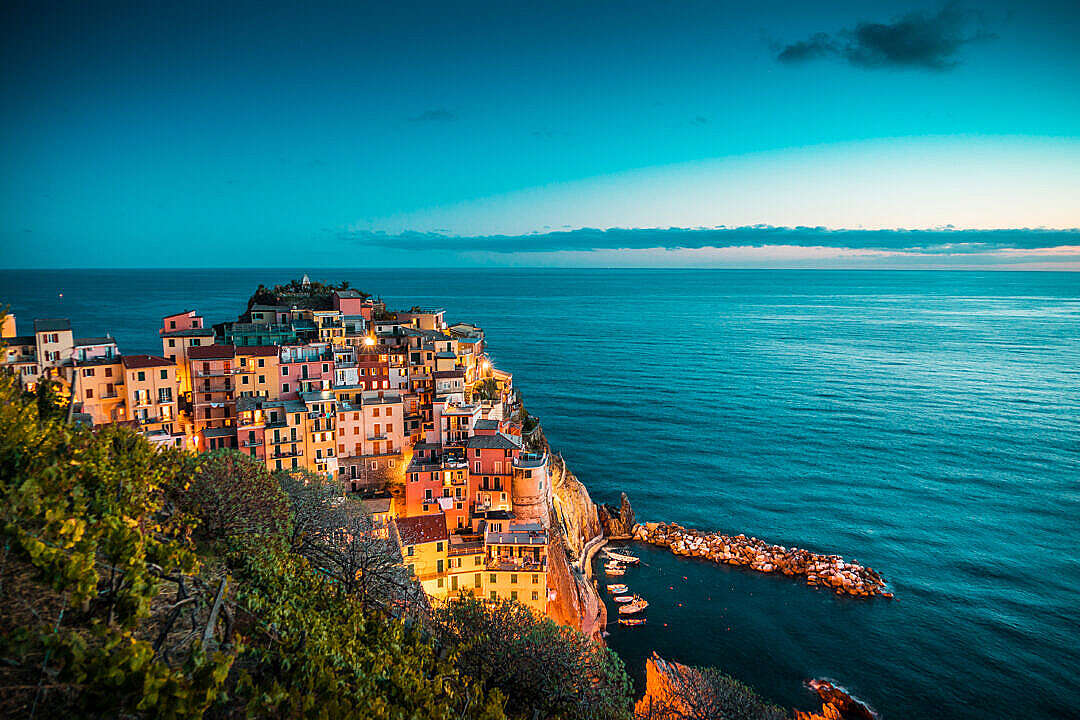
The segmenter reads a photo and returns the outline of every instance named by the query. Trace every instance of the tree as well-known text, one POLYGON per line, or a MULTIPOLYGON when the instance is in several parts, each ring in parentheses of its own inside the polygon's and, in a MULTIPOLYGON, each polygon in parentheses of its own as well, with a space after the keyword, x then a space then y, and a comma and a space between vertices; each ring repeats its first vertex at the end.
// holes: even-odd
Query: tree
POLYGON ((346 495, 342 484, 321 473, 316 473, 304 468, 296 470, 279 470, 273 474, 288 499, 290 527, 288 538, 289 547, 295 552, 303 553, 305 547, 315 541, 329 516, 346 501, 346 495))
POLYGON ((287 499, 279 484, 259 461, 233 450, 226 449, 206 453, 195 460, 189 462, 190 478, 186 486, 175 488, 175 495, 179 508, 199 519, 198 534, 209 541, 232 540, 246 536, 257 537, 284 534, 287 530, 289 508, 287 499))
POLYGON ((490 605, 465 594, 436 609, 433 622, 436 637, 456 654, 458 670, 489 691, 498 690, 505 696, 508 715, 520 717, 557 717, 597 720, 629 718, 631 714, 631 684, 621 661, 613 651, 597 644, 579 631, 560 625, 517 602, 504 600, 490 605))

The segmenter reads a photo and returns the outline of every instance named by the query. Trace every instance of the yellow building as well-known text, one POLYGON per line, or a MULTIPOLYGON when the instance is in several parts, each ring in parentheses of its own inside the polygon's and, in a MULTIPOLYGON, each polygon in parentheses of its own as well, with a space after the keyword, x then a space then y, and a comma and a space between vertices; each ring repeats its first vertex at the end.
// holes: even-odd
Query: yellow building
POLYGON ((127 419, 135 422, 142 433, 161 437, 151 439, 170 441, 180 436, 177 407, 179 391, 176 365, 166 358, 147 355, 132 355, 122 357, 123 375, 123 388, 127 419))
POLYGON ((310 467, 308 460, 308 429, 306 404, 299 400, 277 400, 262 402, 264 455, 268 470, 296 469, 310 467))
POLYGON ((492 600, 508 599, 517 601, 540 613, 545 613, 548 599, 547 580, 547 534, 542 525, 535 523, 525 524, 510 524, 506 531, 490 531, 485 533, 486 559, 486 570, 484 587, 485 599, 492 600))
POLYGON ((235 383, 239 397, 258 397, 276 400, 279 396, 279 356, 277 346, 236 346, 237 363, 235 383))
POLYGON ((64 368, 65 379, 74 386, 75 402, 81 405, 81 412, 90 415, 94 425, 108 424, 125 420, 126 392, 124 382, 124 370, 121 357, 105 357, 79 362, 77 366, 64 368), (72 373, 78 373, 77 381, 73 382, 72 373))
POLYGON ((395 521, 404 563, 409 570, 419 581, 425 593, 434 597, 445 597, 448 585, 446 575, 449 538, 443 516, 439 514, 399 518, 395 521))

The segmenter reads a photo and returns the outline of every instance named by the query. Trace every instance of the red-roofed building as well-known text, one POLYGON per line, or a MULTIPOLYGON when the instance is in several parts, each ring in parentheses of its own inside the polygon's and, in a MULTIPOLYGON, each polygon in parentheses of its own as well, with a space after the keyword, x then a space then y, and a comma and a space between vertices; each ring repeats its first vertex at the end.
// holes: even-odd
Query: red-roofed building
POLYGON ((449 537, 444 516, 440 513, 435 514, 401 518, 396 519, 397 534, 399 538, 404 562, 411 572, 420 582, 425 592, 430 595, 437 596, 445 595, 447 550, 449 537))
POLYGON ((188 364, 192 385, 191 407, 193 420, 196 430, 202 434, 199 450, 207 450, 235 446, 235 437, 220 433, 205 434, 205 430, 219 430, 233 426, 236 412, 236 387, 234 383, 234 375, 237 367, 236 348, 232 345, 211 345, 189 348, 188 353, 188 364))

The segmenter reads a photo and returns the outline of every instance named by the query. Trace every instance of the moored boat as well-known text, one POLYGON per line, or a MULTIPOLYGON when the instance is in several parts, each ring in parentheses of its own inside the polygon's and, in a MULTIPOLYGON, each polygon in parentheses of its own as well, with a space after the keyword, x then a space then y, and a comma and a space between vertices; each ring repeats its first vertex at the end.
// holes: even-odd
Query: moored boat
POLYGON ((629 589, 627 585, 623 584, 612 584, 607 586, 607 588, 610 593, 620 595, 626 593, 629 589))
POLYGON ((632 595, 617 595, 612 599, 617 603, 627 603, 632 602, 636 597, 632 595))
POLYGON ((630 615, 638 613, 646 609, 649 603, 643 598, 639 596, 635 596, 632 602, 620 606, 618 610, 621 615, 630 615))
POLYGON ((613 567, 605 566, 605 573, 610 576, 622 576, 625 574, 625 570, 620 567, 613 567))
POLYGON ((640 562, 640 558, 635 556, 626 554, 609 551, 607 551, 605 556, 615 561, 628 564, 636 564, 640 562))
POLYGON ((646 618, 624 618, 620 617, 618 621, 620 625, 633 626, 642 625, 646 623, 646 618))

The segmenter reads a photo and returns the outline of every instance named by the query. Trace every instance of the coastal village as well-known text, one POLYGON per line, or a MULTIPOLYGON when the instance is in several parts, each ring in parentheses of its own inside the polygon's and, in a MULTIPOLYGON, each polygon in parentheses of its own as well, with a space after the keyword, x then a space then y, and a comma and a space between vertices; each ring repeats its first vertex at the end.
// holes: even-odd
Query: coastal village
POLYGON ((549 585, 548 569, 551 485, 546 447, 521 405, 511 374, 495 368, 487 355, 483 329, 468 323, 447 324, 444 309, 419 307, 393 312, 361 291, 312 284, 306 276, 273 304, 252 303, 236 320, 211 324, 195 310, 182 310, 161 319, 161 355, 125 354, 111 336, 77 337, 70 319, 34 319, 32 334, 18 335, 15 317, 6 316, 2 330, 3 364, 30 391, 42 380, 56 381, 68 399, 74 421, 95 425, 126 423, 156 445, 202 451, 232 448, 265 464, 269 471, 306 470, 338 479, 399 541, 404 562, 430 597, 441 600, 465 591, 488 600, 513 599, 543 614, 555 592, 549 585))
MULTIPOLYGON (((71 421, 90 425, 125 424, 156 445, 199 452, 232 449, 251 457, 272 472, 312 472, 337 480, 398 543, 403 563, 434 602, 467 593, 488 601, 512 600, 599 639, 607 623, 607 611, 590 572, 593 553, 603 553, 606 584, 621 625, 644 625, 648 600, 632 592, 621 576, 641 560, 625 548, 601 548, 607 540, 637 541, 668 548, 675 554, 741 566, 760 572, 804 577, 806 582, 851 597, 891 596, 877 572, 840 557, 773 545, 752 537, 705 533, 673 524, 636 522, 625 493, 620 507, 596 506, 559 456, 551 453, 538 422, 525 411, 511 374, 495 367, 487 353, 483 328, 464 322, 448 324, 444 309, 417 307, 394 312, 368 294, 346 287, 311 283, 307 276, 285 287, 258 290, 236 320, 209 324, 197 310, 184 310, 161 318, 161 355, 124 354, 112 336, 78 337, 68 318, 34 319, 32 333, 19 335, 15 317, 6 315, 0 328, 0 370, 13 373, 28 392, 46 380, 65 398, 71 421)), ((654 656, 648 661, 646 694, 637 707, 642 717, 677 717, 679 689, 695 671, 654 656)), ((800 713, 800 720, 872 717, 862 705, 828 683, 812 681, 823 702, 822 713, 800 713)))

